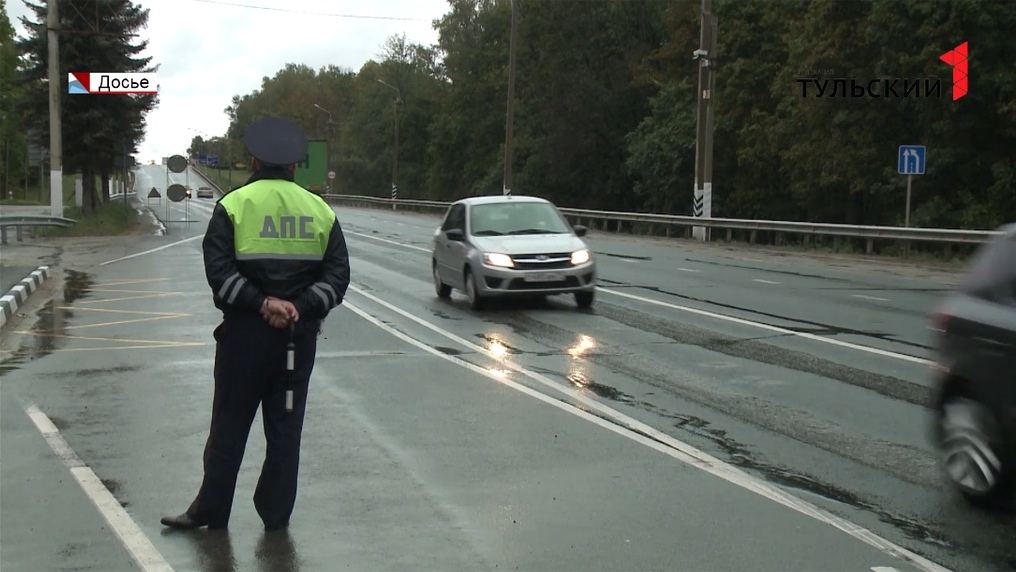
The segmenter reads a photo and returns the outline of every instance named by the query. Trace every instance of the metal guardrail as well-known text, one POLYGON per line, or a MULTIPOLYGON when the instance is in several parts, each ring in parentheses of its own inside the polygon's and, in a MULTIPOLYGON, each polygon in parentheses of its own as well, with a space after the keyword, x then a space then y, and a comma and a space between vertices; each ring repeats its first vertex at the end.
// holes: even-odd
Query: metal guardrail
POLYGON ((0 215, 0 243, 4 244, 8 244, 7 233, 8 228, 15 227, 17 232, 17 242, 23 241, 23 229, 28 226, 34 238, 36 228, 50 226, 66 228, 72 227, 77 221, 73 219, 44 215, 0 215))
MULTIPOLYGON (((601 221, 601 229, 606 230, 608 222, 624 222, 666 226, 666 236, 671 236, 671 227, 702 227, 727 230, 727 241, 732 239, 731 234, 733 230, 748 231, 752 234, 750 242, 754 242, 755 233, 760 231, 787 234, 802 235, 807 237, 826 236, 842 238, 867 239, 868 253, 873 252, 873 240, 890 240, 908 243, 913 242, 937 243, 946 245, 983 243, 998 235, 999 231, 870 226, 821 223, 714 218, 698 218, 690 216, 647 213, 621 212, 570 208, 558 208, 564 215, 578 220, 601 221)), ((338 194, 325 194, 324 198, 330 202, 341 202, 371 206, 407 207, 414 210, 446 210, 452 203, 440 201, 385 198, 338 194)))

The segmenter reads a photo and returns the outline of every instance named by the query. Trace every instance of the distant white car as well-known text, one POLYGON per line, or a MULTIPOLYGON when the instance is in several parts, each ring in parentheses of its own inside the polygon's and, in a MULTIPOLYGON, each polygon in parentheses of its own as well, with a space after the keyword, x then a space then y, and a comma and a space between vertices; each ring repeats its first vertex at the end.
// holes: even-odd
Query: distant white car
POLYGON ((205 186, 197 188, 197 198, 214 198, 213 190, 210 187, 205 186))
POLYGON ((503 296, 572 294, 578 307, 589 308, 595 299, 596 265, 592 252, 580 237, 587 235, 587 228, 580 225, 572 226, 552 203, 542 198, 527 196, 483 196, 463 199, 451 205, 441 225, 434 233, 432 269, 435 288, 438 297, 449 298, 453 287, 467 294, 472 310, 480 310, 489 298, 503 296))

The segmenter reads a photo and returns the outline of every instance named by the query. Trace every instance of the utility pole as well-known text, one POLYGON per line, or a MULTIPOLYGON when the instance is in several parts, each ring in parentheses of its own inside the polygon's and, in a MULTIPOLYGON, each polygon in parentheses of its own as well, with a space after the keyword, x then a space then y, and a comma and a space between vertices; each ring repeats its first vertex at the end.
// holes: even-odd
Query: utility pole
POLYGON ((62 128, 61 121, 60 88, 63 84, 60 74, 59 61, 58 31, 59 27, 58 0, 47 0, 48 56, 49 109, 50 129, 50 187, 51 215, 63 217, 62 152, 62 128))
POLYGON ((394 106, 394 118, 395 122, 394 129, 394 149, 392 179, 391 198, 393 201, 393 210, 397 210, 397 206, 394 202, 397 198, 398 159, 399 157, 399 121, 398 116, 399 112, 399 108, 403 100, 401 92, 399 89, 378 78, 378 82, 395 91, 397 96, 394 106))
MULTIPOLYGON (((713 155, 713 115, 712 106, 715 82, 716 54, 716 19, 712 12, 713 0, 702 0, 700 48, 694 54, 695 60, 700 62, 697 125, 695 176, 694 203, 694 217, 711 219, 713 155)), ((698 240, 709 241, 709 233, 708 227, 693 227, 693 237, 698 240)))
POLYGON ((506 118, 506 139, 505 144, 504 167, 503 195, 508 196, 512 194, 513 178, 512 164, 513 160, 513 131, 514 97, 516 62, 517 18, 518 6, 518 0, 512 0, 511 5, 512 13, 511 20, 508 91, 506 118))
MULTIPOLYGON (((399 97, 395 102, 394 107, 394 119, 395 123, 394 128, 394 150, 393 165, 392 188, 392 199, 397 199, 397 193, 398 170, 399 152, 399 105, 401 102, 401 93, 399 97)), ((395 207, 393 203, 393 211, 395 207)))

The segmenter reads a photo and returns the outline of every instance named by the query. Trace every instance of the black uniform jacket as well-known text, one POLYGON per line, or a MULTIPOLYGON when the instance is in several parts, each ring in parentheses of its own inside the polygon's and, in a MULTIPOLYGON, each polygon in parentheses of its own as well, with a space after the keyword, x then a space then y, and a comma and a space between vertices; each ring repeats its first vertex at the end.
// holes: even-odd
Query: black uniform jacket
MULTIPOLYGON (((323 260, 237 260, 235 255, 234 228, 228 213, 220 203, 214 209, 203 242, 204 261, 206 277, 212 290, 214 305, 223 312, 225 319, 238 313, 257 314, 268 295, 290 301, 296 306, 300 316, 296 329, 296 333, 317 332, 320 328, 320 323, 333 308, 341 304, 350 282, 350 270, 348 252, 341 226, 336 218, 330 233, 327 249, 323 260)), ((245 185, 261 179, 281 179, 293 181, 293 175, 281 169, 263 168, 252 175, 245 185)))

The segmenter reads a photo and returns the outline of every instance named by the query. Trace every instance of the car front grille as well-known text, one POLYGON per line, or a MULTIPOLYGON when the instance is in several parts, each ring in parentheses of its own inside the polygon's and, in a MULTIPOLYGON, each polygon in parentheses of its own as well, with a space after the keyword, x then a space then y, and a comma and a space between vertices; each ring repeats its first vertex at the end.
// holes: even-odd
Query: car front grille
POLYGON ((514 264, 514 268, 521 270, 550 270, 571 268, 571 253, 553 253, 551 254, 525 254, 512 256, 514 264))

